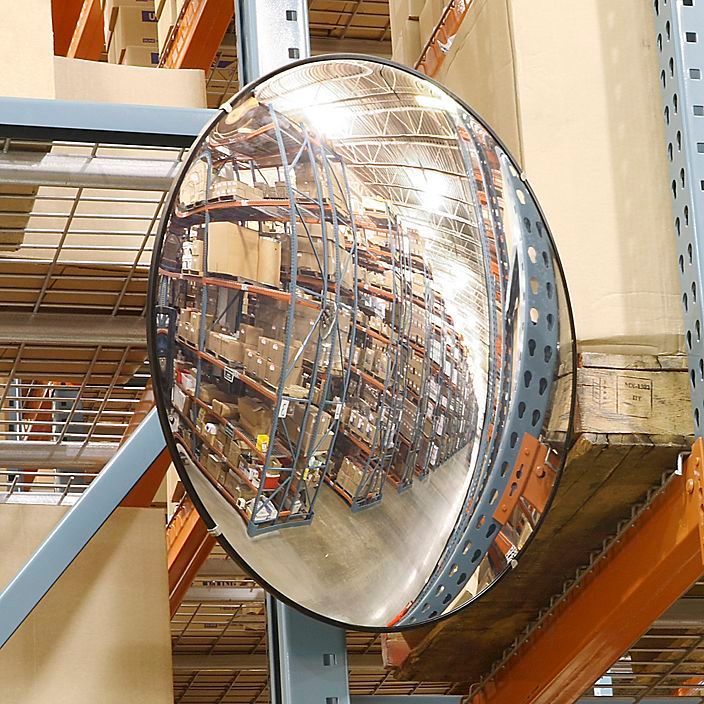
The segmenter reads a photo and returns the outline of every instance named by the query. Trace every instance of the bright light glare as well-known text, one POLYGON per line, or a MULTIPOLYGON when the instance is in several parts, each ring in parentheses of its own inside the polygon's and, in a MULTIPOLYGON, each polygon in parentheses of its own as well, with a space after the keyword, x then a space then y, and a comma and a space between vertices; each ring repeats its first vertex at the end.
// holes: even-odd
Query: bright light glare
POLYGON ((291 91, 277 99, 276 104, 277 109, 283 112, 291 111, 300 112, 305 120, 317 131, 320 136, 331 139, 337 139, 349 136, 353 122, 352 113, 347 108, 337 105, 338 96, 324 84, 319 83, 314 85, 300 87, 291 91))
POLYGON ((447 181, 445 177, 435 172, 423 170, 422 168, 411 172, 411 178, 416 189, 421 192, 421 204, 423 208, 429 211, 437 211, 442 209, 443 201, 447 193, 447 181))
POLYGON ((329 139, 339 139, 349 136, 351 132, 352 122, 352 117, 349 111, 343 108, 337 108, 329 106, 323 106, 319 107, 314 107, 304 110, 305 115, 318 133, 322 136, 329 139))

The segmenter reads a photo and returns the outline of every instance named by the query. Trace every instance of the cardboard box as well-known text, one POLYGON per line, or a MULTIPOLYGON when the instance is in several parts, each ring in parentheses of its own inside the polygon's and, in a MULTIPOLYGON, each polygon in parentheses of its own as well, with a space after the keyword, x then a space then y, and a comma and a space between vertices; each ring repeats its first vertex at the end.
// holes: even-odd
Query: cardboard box
POLYGON ((362 467, 348 457, 344 457, 336 478, 337 483, 346 491, 351 495, 355 494, 363 475, 362 467))
POLYGON ((128 47, 148 47, 158 52, 157 29, 157 23, 152 3, 151 9, 144 9, 140 7, 119 7, 114 27, 112 42, 116 44, 116 50, 118 54, 118 60, 122 60, 122 52, 128 47))
POLYGON ((121 56, 122 50, 118 54, 116 42, 112 41, 112 35, 111 33, 108 39, 109 43, 107 49, 107 57, 108 63, 113 64, 119 64, 121 56))
MULTIPOLYGON (((133 104, 144 104, 183 107, 206 107, 205 77, 203 70, 173 69, 158 72, 142 67, 117 66, 111 63, 73 59, 56 56, 54 62, 56 99, 133 104)), ((106 206, 107 212, 124 212, 125 204, 117 205, 113 203, 106 206)), ((86 256, 95 257, 95 252, 89 252, 86 256)), ((109 252, 112 260, 117 253, 109 252)))
POLYGON ((244 353, 245 349, 244 344, 239 337, 222 334, 220 336, 220 355, 232 363, 244 363, 244 353))
POLYGON ((217 399, 223 401, 231 401, 232 399, 231 395, 224 391, 218 388, 215 384, 204 382, 200 384, 199 399, 207 404, 212 404, 213 399, 217 399))
POLYGON ((538 198, 557 243, 571 295, 577 335, 584 349, 622 351, 634 354, 675 352, 680 348, 683 327, 667 165, 665 143, 652 4, 631 0, 609 3, 573 0, 557 3, 541 0, 528 4, 513 0, 480 0, 467 15, 436 79, 464 98, 489 122, 517 157, 538 198), (594 229, 594 204, 599 203, 598 227, 594 229), (553 166, 558 161, 565 166, 557 174, 553 166))
MULTIPOLYGON (((285 347, 285 343, 278 340, 263 336, 259 336, 257 350, 262 356, 280 368, 283 364, 283 359, 285 347)), ((288 356, 288 366, 290 367, 301 344, 298 340, 291 340, 288 356)), ((301 368, 303 361, 302 356, 299 356, 296 362, 296 368, 301 368)))
POLYGON ((415 66, 416 61, 420 58, 421 50, 425 42, 421 40, 420 20, 414 18, 404 20, 398 32, 392 31, 392 57, 394 61, 410 66, 415 66))
POLYGON ((258 232, 233 223, 225 222, 211 222, 207 231, 208 243, 207 268, 208 272, 228 275, 239 278, 256 281, 258 268, 258 251, 259 237, 258 232))
POLYGON ((239 332, 240 339, 244 344, 252 346, 256 349, 258 346, 259 338, 263 333, 263 328, 253 325, 244 323, 240 325, 239 332))
POLYGON ((116 24, 118 13, 122 8, 129 8, 143 10, 151 12, 155 12, 155 4, 154 0, 101 0, 101 4, 103 11, 105 33, 107 38, 109 32, 113 30, 116 24))
POLYGON ((238 405, 240 416, 240 423, 251 436, 255 437, 262 434, 270 435, 271 431, 273 419, 273 414, 272 409, 259 399, 243 396, 238 399, 238 405))
POLYGON ((302 447, 306 449, 308 452, 317 454, 329 452, 332 446, 333 435, 331 431, 327 431, 324 433, 319 433, 313 442, 312 428, 304 433, 302 437, 302 447))
POLYGON ((280 283, 281 263, 282 263, 281 256, 282 251, 281 242, 275 239, 267 237, 259 237, 258 267, 256 280, 260 283, 279 287, 280 283))
POLYGON ((228 448, 227 455, 227 459, 229 463, 232 467, 237 468, 239 465, 241 454, 241 449, 239 443, 233 439, 228 448))
POLYGON ((215 453, 207 453, 202 459, 203 466, 206 472, 212 479, 218 483, 220 483, 223 476, 224 463, 222 461, 215 453))
POLYGON ((199 275, 203 275, 203 248, 204 244, 202 240, 189 240, 183 243, 182 270, 193 271, 199 275))
POLYGON ((219 333, 212 331, 207 332, 206 345, 206 349, 218 355, 222 354, 221 353, 221 338, 219 333))
MULTIPOLYGON (((333 419, 331 415, 325 411, 320 410, 317 406, 311 404, 308 416, 304 424, 305 409, 308 404, 304 403, 296 403, 290 417, 286 419, 286 425, 291 439, 295 442, 302 436, 304 437, 305 447, 309 445, 313 433, 316 429, 315 425, 318 417, 320 414, 320 423, 317 429, 316 435, 316 439, 322 439, 329 429, 333 419)), ((329 450, 329 441, 327 446, 329 450)))
POLYGON ((394 20, 398 19, 403 20, 413 17, 417 18, 422 10, 425 4, 427 4, 427 0, 390 0, 389 5, 389 11, 393 29, 394 20))
MULTIPOLYGON (((137 508, 118 508, 91 539, 3 648, 0 663, 2 682, 2 700, 7 703, 42 704, 64 698, 57 692, 70 691, 70 700, 106 704, 141 700, 154 704, 168 704, 173 701, 166 570, 164 563, 165 548, 163 511, 137 508), (90 653, 91 665, 77 676, 74 664, 90 653), (135 575, 139 575, 140 587, 134 590, 135 575)), ((3 504, 0 519, 0 584, 7 585, 71 507, 65 506, 3 504)))
POLYGON ((176 7, 176 0, 160 0, 160 7, 157 8, 157 35, 159 51, 163 51, 168 39, 171 30, 175 24, 177 16, 176 7))
POLYGON ((142 47, 128 46, 123 51, 119 63, 124 65, 150 67, 158 67, 159 63, 159 53, 156 47, 142 47))
POLYGON ((266 373, 267 361, 260 355, 256 352, 254 375, 257 379, 264 380, 266 377, 266 373))
MULTIPOLYGON (((419 14, 419 31, 420 41, 423 45, 426 43, 439 20, 443 9, 443 0, 427 0, 419 14)), ((504 2, 504 0, 499 0, 499 2, 504 2)), ((473 12, 477 9, 473 7, 473 12)))
MULTIPOLYGON (((321 226, 314 223, 307 224, 310 237, 306 233, 302 225, 297 226, 298 235, 297 240, 297 265, 300 270, 305 271, 322 272, 324 246, 321 226)), ((345 251, 335 244, 331 226, 328 222, 326 247, 327 253, 327 264, 328 278, 334 280, 336 269, 336 257, 340 257, 341 269, 345 251)), ((291 252, 290 238, 286 237, 282 243, 282 262, 288 267, 290 266, 291 252)))
POLYGON ((272 386, 278 386, 280 380, 281 372, 281 368, 267 360, 264 360, 264 380, 272 386))
MULTIPOLYGON (((296 393, 302 380, 302 369, 300 365, 292 369, 284 380, 284 388, 287 394, 299 397, 303 397, 307 396, 307 389, 302 393, 296 393)), ((266 371, 266 381, 277 388, 281 381, 282 367, 265 359, 266 371)))
POLYGON ((251 377, 255 377, 257 369, 256 366, 256 361, 259 356, 258 352, 256 350, 248 349, 244 353, 244 358, 243 362, 245 371, 247 375, 251 377))
POLYGON ((212 403, 213 412, 226 419, 237 418, 239 413, 237 404, 232 402, 220 401, 219 399, 215 398, 212 403))

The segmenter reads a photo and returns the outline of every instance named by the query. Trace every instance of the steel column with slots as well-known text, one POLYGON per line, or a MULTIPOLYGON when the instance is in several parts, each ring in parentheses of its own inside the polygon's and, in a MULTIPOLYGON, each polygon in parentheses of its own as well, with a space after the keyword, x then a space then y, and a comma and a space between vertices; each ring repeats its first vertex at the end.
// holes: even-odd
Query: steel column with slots
POLYGON ((704 3, 691 0, 653 0, 657 31, 657 44, 660 60, 660 81, 664 104, 663 110, 669 162, 670 187, 672 192, 674 221, 678 251, 678 269, 680 276, 685 322, 685 335, 689 362, 691 391, 696 435, 701 437, 704 420, 704 343, 702 339, 702 326, 704 322, 704 253, 701 238, 704 215, 704 3))
POLYGON ((520 285, 511 287, 505 309, 507 318, 514 307, 520 314, 519 346, 513 392, 504 428, 500 429, 494 467, 473 510, 465 516, 441 559, 439 566, 400 623, 408 626, 422 618, 434 618, 446 609, 479 565, 502 526, 495 516, 496 503, 506 489, 514 467, 520 461, 519 452, 525 436, 535 438, 544 420, 551 397, 556 364, 559 333, 557 290, 545 225, 537 208, 526 192, 526 186, 508 159, 502 156, 500 167, 505 191, 511 190, 516 194, 514 218, 516 230, 523 233, 514 254, 513 275, 508 280, 520 285), (529 284, 532 279, 538 284, 535 288, 529 284))
MULTIPOLYGON (((316 621, 267 595, 267 623, 270 697, 272 704, 349 704, 346 643, 344 630, 316 621)), ((306 3, 299 0, 295 2, 261 1, 237 0, 236 13, 240 74, 243 82, 248 82, 292 59, 310 55, 306 3), (277 28, 289 36, 287 57, 276 51, 277 42, 258 41, 258 35, 263 29, 270 38, 277 28), (291 46, 297 47, 295 56, 290 53, 291 46)), ((291 344, 294 311, 296 303, 297 271, 296 255, 297 245, 296 215, 300 215, 296 206, 296 195, 291 183, 286 153, 282 143, 276 115, 272 112, 291 209, 290 227, 291 255, 290 302, 281 382, 277 394, 269 456, 283 399, 283 389, 291 344)), ((316 179, 317 203, 321 221, 325 223, 323 199, 314 154, 308 153, 316 179)), ((328 261, 326 244, 323 249, 321 310, 326 303, 327 271, 328 261)), ((339 303, 341 285, 338 276, 341 268, 339 247, 335 257, 335 302, 339 303)), ((327 183, 331 186, 329 165, 324 152, 322 157, 327 183)), ((355 291, 351 328, 354 341, 357 295, 355 291)), ((322 333, 319 326, 316 350, 316 368, 319 360, 322 333)), ((335 244, 340 241, 336 218, 332 223, 335 244)), ((355 282, 357 273, 356 246, 352 254, 355 282)), ((337 335, 340 320, 336 317, 331 334, 337 335)), ((351 366, 348 362, 344 389, 346 393, 351 366)), ((330 189, 330 200, 337 216, 332 187, 330 189)), ((325 469, 321 474, 318 489, 325 477, 325 469)), ((286 42, 279 42, 277 47, 286 48, 286 42)), ((315 382, 315 373, 311 383, 311 396, 315 382)), ((332 362, 333 344, 328 362, 332 362)), ((300 453, 300 437, 296 454, 300 453)), ((251 515, 256 516, 256 504, 251 515)), ((354 221, 350 222, 354 233, 354 221)), ((312 501, 317 497, 317 488, 312 501)))

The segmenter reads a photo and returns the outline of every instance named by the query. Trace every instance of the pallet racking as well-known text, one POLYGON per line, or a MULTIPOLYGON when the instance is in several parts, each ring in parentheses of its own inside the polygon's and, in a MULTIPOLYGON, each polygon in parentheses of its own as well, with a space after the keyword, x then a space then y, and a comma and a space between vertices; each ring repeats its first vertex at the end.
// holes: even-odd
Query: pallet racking
POLYGON ((173 238, 160 263, 161 310, 175 312, 180 324, 166 328, 175 352, 165 366, 188 383, 171 382, 179 402, 180 438, 193 462, 240 512, 251 536, 312 521, 319 492, 326 484, 356 511, 380 503, 387 479, 401 492, 412 485, 414 475, 426 476, 462 447, 470 429, 472 389, 457 396, 457 380, 468 379, 468 354, 461 336, 455 332, 416 235, 389 210, 362 209, 348 178, 345 162, 320 136, 270 107, 259 109, 253 129, 231 141, 219 133, 204 141, 187 170, 165 240, 173 238), (216 223, 256 224, 256 237, 274 238, 285 254, 272 283, 209 269, 216 223), (267 422, 255 432, 216 412, 203 390, 212 388, 231 404, 251 405, 267 422), (282 344, 273 377, 252 367, 254 335, 282 344), (211 348, 231 332, 247 349, 247 363, 211 348), (419 385, 411 388, 410 358, 420 359, 419 385), (411 409, 413 430, 401 436, 404 410, 411 409), (440 434, 454 432, 457 440, 440 442, 440 434), (183 322, 187 313, 194 324, 189 334, 183 322), (422 334, 413 334, 414 315, 422 334), (223 172, 231 179, 223 185, 223 172))

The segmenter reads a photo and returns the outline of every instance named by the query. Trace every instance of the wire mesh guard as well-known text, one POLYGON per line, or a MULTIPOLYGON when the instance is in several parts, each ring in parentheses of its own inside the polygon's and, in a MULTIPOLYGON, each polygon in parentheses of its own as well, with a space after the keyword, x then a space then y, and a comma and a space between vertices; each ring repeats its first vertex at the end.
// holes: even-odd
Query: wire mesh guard
POLYGON ((498 142, 470 111, 436 85, 411 72, 382 61, 340 57, 299 63, 247 88, 228 104, 192 151, 172 193, 155 251, 151 283, 150 350, 162 420, 182 477, 211 530, 266 584, 289 600, 342 624, 382 628, 420 623, 452 611, 479 594, 510 566, 533 532, 552 495, 564 452, 571 409, 571 328, 564 288, 549 234, 531 194, 498 142), (355 586, 329 598, 331 584, 355 586))
POLYGON ((178 149, 60 141, 49 142, 4 139, 0 156, 0 320, 0 502, 70 503, 75 500, 116 451, 144 397, 149 378, 144 321, 149 263, 155 232, 173 174, 177 169, 183 150, 178 149))

